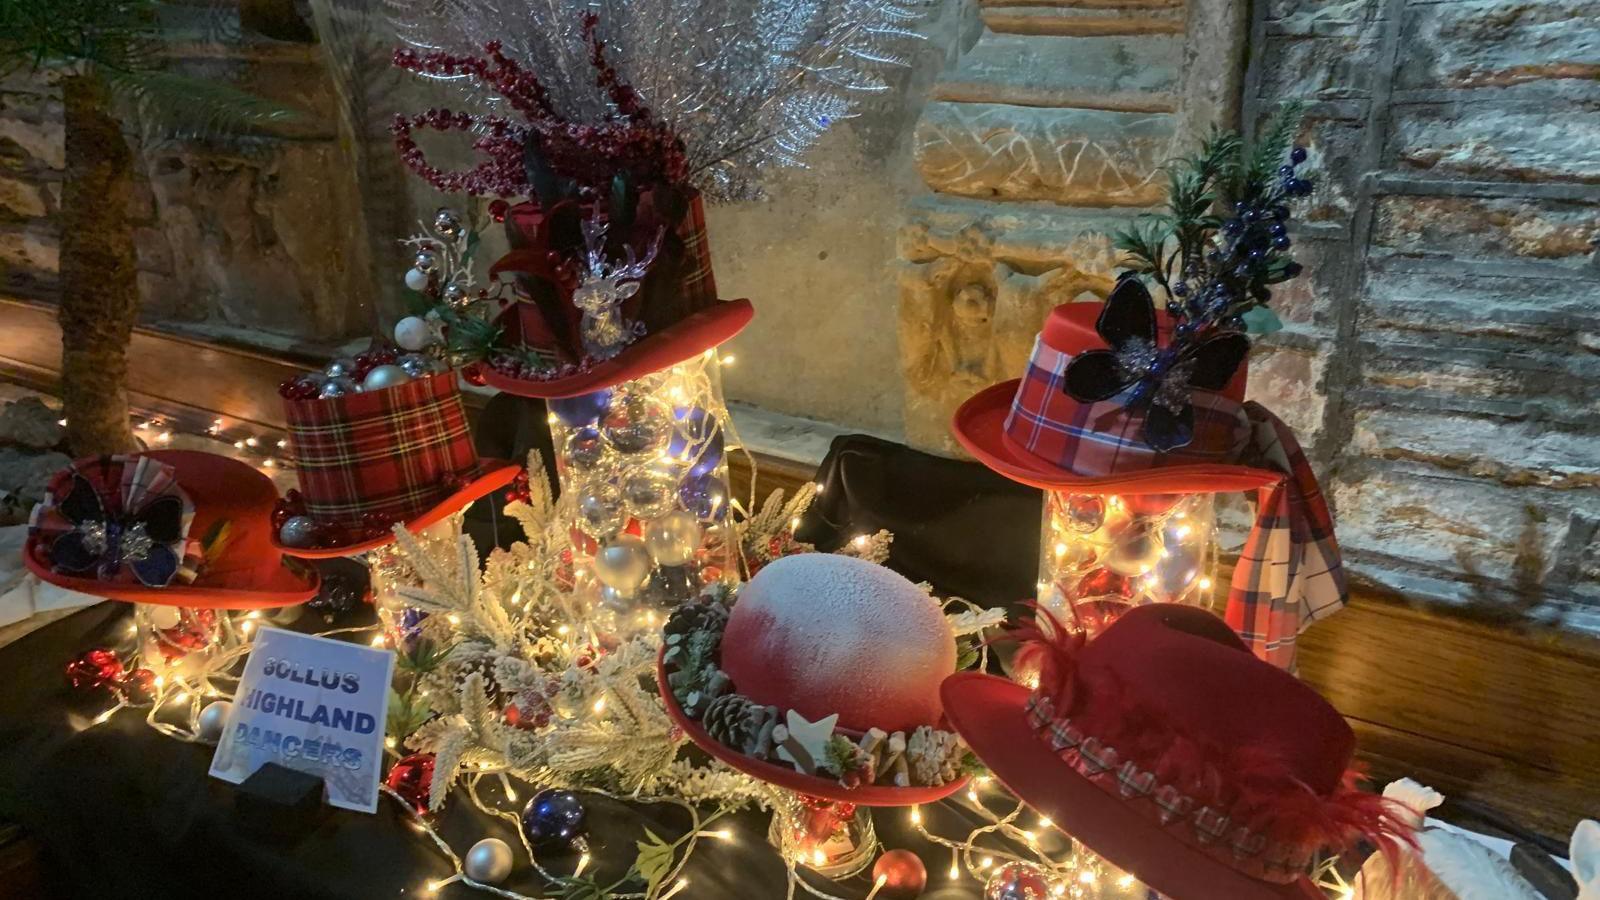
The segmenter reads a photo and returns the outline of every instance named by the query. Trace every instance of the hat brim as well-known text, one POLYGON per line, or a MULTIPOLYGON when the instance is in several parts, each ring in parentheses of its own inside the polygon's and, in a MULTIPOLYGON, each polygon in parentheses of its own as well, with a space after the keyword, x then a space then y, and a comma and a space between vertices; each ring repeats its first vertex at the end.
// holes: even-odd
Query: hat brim
POLYGON ((701 724, 684 713, 669 687, 664 660, 665 648, 658 652, 657 679, 660 693, 669 716, 697 746, 714 758, 760 781, 804 795, 865 806, 896 807, 935 802, 961 790, 968 781, 965 777, 938 787, 901 787, 878 785, 863 785, 850 789, 833 780, 807 774, 737 752, 711 737, 701 724))
POLYGON ((640 338, 611 359, 595 363, 583 371, 567 376, 545 380, 515 378, 486 366, 482 372, 486 384, 513 395, 549 399, 558 399, 588 394, 668 368, 718 346, 738 334, 753 319, 753 308, 747 298, 719 302, 659 331, 640 338))
POLYGON ((1163 895, 1188 900, 1325 900, 1306 877, 1284 885, 1249 878, 1174 837, 1162 827, 1074 771, 1042 741, 1028 723, 1025 708, 1030 689, 1005 679, 975 671, 951 675, 940 687, 948 720, 987 767, 1014 795, 1069 836, 1163 895))
MULTIPOLYGON (((24 549, 24 565, 41 580, 77 592, 125 602, 196 608, 233 609, 269 608, 299 604, 317 596, 321 576, 308 566, 297 565, 278 554, 255 554, 231 560, 226 550, 204 568, 192 584, 175 581, 161 588, 56 573, 45 557, 41 539, 31 536, 24 549)), ((178 483, 196 507, 190 534, 204 534, 214 523, 241 515, 260 518, 252 527, 270 530, 271 511, 278 495, 272 480, 250 465, 231 458, 197 451, 151 451, 142 454, 174 465, 178 483)))
POLYGON ((1269 470, 1229 464, 1193 464, 1165 466, 1103 476, 1083 476, 1047 463, 1019 449, 1006 435, 1004 425, 1021 380, 1017 379, 996 384, 973 395, 956 410, 950 428, 960 444, 986 467, 1012 480, 1040 489, 1100 494, 1222 493, 1249 490, 1279 482, 1284 476, 1269 470))
MULTIPOLYGON (((490 493, 511 483, 522 467, 508 461, 486 459, 480 461, 477 475, 468 481, 458 490, 417 514, 400 521, 409 531, 415 532, 428 528, 490 493)), ((293 547, 281 543, 276 532, 272 536, 273 546, 287 555, 307 559, 324 559, 353 556, 386 546, 395 540, 391 529, 380 536, 360 541, 307 548, 293 547)))

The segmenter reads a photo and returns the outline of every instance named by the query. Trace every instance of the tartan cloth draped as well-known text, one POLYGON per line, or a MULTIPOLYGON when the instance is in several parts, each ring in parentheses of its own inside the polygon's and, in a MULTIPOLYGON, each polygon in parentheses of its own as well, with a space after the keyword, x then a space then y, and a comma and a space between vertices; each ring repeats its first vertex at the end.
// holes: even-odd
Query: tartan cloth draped
POLYGON ((1348 588, 1330 514, 1315 477, 1291 430, 1269 411, 1254 402, 1239 403, 1218 393, 1196 389, 1193 394, 1194 442, 1176 451, 1161 454, 1141 441, 1143 413, 1127 410, 1120 396, 1093 403, 1078 402, 1063 390, 1064 373, 1073 356, 1038 340, 1003 427, 1008 442, 1054 466, 1087 477, 1144 471, 1164 466, 1227 463, 1267 470, 1283 476, 1257 491, 1257 515, 1233 574, 1225 618, 1259 657, 1286 669, 1293 667, 1296 637, 1305 627, 1345 606, 1348 588))
POLYGON ((369 515, 393 522, 409 517, 450 496, 479 465, 454 372, 443 372, 381 390, 332 398, 285 402, 289 439, 307 512, 321 524, 360 529, 369 515))

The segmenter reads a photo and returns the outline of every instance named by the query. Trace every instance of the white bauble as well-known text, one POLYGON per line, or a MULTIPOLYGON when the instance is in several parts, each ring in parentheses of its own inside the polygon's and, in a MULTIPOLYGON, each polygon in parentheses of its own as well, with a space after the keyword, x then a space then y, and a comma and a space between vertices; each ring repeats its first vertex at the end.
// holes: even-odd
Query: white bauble
POLYGON ((650 555, 642 540, 636 536, 623 534, 610 541, 597 552, 594 561, 594 567, 597 578, 607 587, 612 588, 621 599, 628 599, 648 578, 651 567, 650 555))
POLYGON ((494 838, 486 838, 475 843, 469 850, 464 859, 463 870, 467 877, 474 881, 485 884, 498 884, 506 879, 513 869, 514 857, 510 846, 504 841, 494 838))
POLYGON ((414 268, 407 271, 404 278, 405 285, 413 291, 421 292, 426 291, 429 286, 430 280, 430 275, 418 269, 414 268))
POLYGON ((420 351, 433 343, 434 335, 433 330, 425 320, 416 316, 409 316, 400 320, 396 325, 394 331, 394 339, 399 346, 408 351, 420 351))
POLYGON ((411 381, 411 377, 400 365, 379 365, 369 371, 362 383, 363 390, 368 391, 387 389, 411 381))
POLYGON ((676 566, 685 564, 692 560, 701 540, 701 530, 697 518, 692 514, 679 510, 667 514, 650 522, 644 529, 644 541, 650 553, 659 566, 676 566))
POLYGON ((205 706, 198 715, 197 722, 197 735, 203 740, 209 742, 216 742, 221 738, 227 718, 233 705, 227 700, 216 700, 205 706))

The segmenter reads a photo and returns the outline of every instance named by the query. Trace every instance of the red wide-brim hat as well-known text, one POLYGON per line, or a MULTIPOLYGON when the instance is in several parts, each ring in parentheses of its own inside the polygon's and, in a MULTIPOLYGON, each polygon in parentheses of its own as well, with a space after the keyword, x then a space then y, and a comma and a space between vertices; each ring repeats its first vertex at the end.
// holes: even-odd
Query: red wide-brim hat
MULTIPOLYGON (((426 509, 397 521, 409 531, 414 533, 434 525, 496 490, 506 487, 515 479, 521 467, 508 461, 489 459, 479 460, 477 470, 459 489, 444 497, 426 509)), ((308 548, 291 547, 282 543, 275 530, 271 537, 273 546, 284 554, 305 559, 325 559, 359 555, 394 543, 395 537, 391 530, 377 536, 355 541, 308 548)))
MULTIPOLYGON (((518 378, 487 366, 482 373, 486 384, 513 395, 549 399, 568 398, 592 393, 669 368, 719 346, 738 334, 753 318, 753 307, 746 298, 718 302, 660 330, 641 337, 610 359, 591 363, 568 374, 545 379, 518 378)), ((518 302, 501 314, 507 334, 514 342, 523 317, 537 314, 530 303, 518 302)))
POLYGON ((203 536, 224 520, 229 525, 227 540, 214 559, 208 560, 192 582, 174 581, 163 587, 59 574, 46 557, 43 538, 31 536, 24 550, 25 565, 40 579, 66 589, 120 601, 194 608, 241 609, 278 607, 301 603, 316 597, 321 579, 309 566, 296 566, 273 547, 272 513, 278 494, 271 480, 252 466, 234 459, 199 451, 163 450, 139 454, 173 467, 176 484, 193 504, 194 513, 189 535, 203 536))
POLYGON ((698 747, 714 758, 760 781, 803 795, 864 806, 896 807, 935 802, 952 795, 964 787, 968 779, 964 777, 938 787, 900 787, 889 785, 865 785, 849 788, 832 779, 803 773, 787 767, 746 755, 715 740, 699 722, 685 714, 669 687, 663 649, 658 654, 656 675, 660 693, 669 717, 698 747))
MULTIPOLYGON (((1225 410, 1242 403, 1247 371, 1243 365, 1220 395, 1196 390, 1195 405, 1200 422, 1194 444, 1167 454, 1125 451, 1108 463, 1105 448, 1117 442, 1137 444, 1123 435, 1138 434, 1143 420, 1113 400, 1085 405, 1062 390, 1062 370, 1066 361, 1087 351, 1107 347, 1095 327, 1103 306, 1098 303, 1068 303, 1053 309, 1038 336, 1026 376, 987 387, 960 405, 950 426, 959 443, 982 464, 1009 479, 1045 490, 1106 494, 1147 494, 1244 491, 1281 482, 1283 473, 1233 463, 1232 445, 1243 442, 1231 430, 1236 427, 1225 410), (1060 464, 1065 456, 1082 463, 1077 469, 1060 464), (1055 459, 1039 451, 1045 448, 1056 451, 1055 459)), ((1170 326, 1163 312, 1157 318, 1164 335, 1170 326)))
POLYGON ((941 690, 949 719, 996 779, 1043 818, 1111 863, 1173 900, 1326 900, 1325 895, 1304 878, 1288 884, 1274 884, 1253 879, 1172 838, 1159 826, 1064 765, 1029 725, 1024 708, 1031 690, 1010 680, 977 672, 956 673, 945 681, 941 690))

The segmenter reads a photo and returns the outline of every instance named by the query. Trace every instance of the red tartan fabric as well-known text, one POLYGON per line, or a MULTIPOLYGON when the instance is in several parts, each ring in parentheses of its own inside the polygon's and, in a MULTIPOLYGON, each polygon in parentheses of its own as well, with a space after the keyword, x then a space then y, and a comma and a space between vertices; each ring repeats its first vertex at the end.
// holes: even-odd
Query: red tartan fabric
POLYGON ((1195 440, 1178 451, 1159 454, 1142 441, 1142 413, 1128 411, 1116 398, 1085 405, 1062 390, 1064 373, 1073 356, 1046 344, 1041 337, 1037 342, 1003 428, 1012 445, 1055 466, 1087 477, 1136 472, 1164 466, 1203 463, 1240 464, 1283 474, 1283 479, 1258 490, 1257 518, 1235 568, 1225 618, 1259 657, 1289 670, 1294 665, 1296 635, 1311 623, 1332 614, 1347 603, 1347 584, 1330 514, 1315 477, 1289 428, 1268 410, 1252 402, 1240 404, 1216 392, 1197 390, 1193 393, 1195 440))
POLYGON ((454 371, 413 380, 384 390, 329 399, 284 401, 290 442, 308 514, 322 524, 359 529, 369 514, 396 522, 424 510, 445 498, 474 473, 478 463, 454 371))

